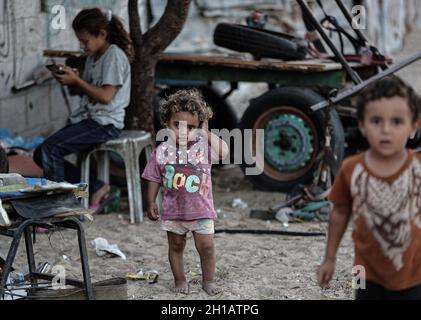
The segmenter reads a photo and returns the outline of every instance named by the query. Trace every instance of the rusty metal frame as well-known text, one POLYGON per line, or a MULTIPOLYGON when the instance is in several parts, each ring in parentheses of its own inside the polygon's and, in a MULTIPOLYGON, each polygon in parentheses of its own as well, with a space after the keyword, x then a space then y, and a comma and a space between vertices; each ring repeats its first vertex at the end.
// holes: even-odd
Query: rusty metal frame
POLYGON ((90 274, 84 229, 82 223, 76 218, 72 217, 64 219, 42 219, 44 220, 35 219, 25 220, 16 227, 11 228, 0 227, 0 235, 13 238, 9 250, 8 255, 2 269, 3 269, 0 280, 0 297, 4 296, 7 291, 7 279, 12 269, 12 265, 15 259, 21 238, 24 236, 25 240, 26 252, 29 270, 29 275, 31 286, 36 287, 38 280, 45 280, 52 281, 55 275, 47 274, 43 274, 36 272, 36 267, 33 249, 33 240, 31 236, 32 228, 38 226, 42 226, 46 227, 57 226, 66 228, 76 230, 78 234, 78 241, 80 253, 83 277, 83 282, 75 279, 66 278, 66 283, 76 287, 83 288, 86 290, 87 300, 94 300, 93 289, 90 274))
POLYGON ((381 79, 394 73, 415 62, 421 59, 421 51, 401 62, 396 64, 372 77, 364 81, 349 89, 345 89, 336 95, 336 96, 329 99, 321 102, 311 107, 311 111, 315 112, 319 111, 327 107, 337 104, 342 101, 356 94, 357 94, 367 86, 381 79))

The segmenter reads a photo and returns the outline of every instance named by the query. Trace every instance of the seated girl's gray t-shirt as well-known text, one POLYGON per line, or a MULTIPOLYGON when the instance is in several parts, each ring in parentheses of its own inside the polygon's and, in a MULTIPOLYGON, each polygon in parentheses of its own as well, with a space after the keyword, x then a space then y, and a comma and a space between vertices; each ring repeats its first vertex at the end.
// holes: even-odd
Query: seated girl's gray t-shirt
POLYGON ((119 129, 124 129, 125 108, 130 104, 131 77, 130 64, 124 51, 117 46, 112 44, 102 56, 96 62, 91 55, 87 59, 82 77, 82 79, 91 84, 100 87, 107 85, 115 86, 117 90, 115 96, 109 104, 101 104, 85 94, 82 97, 80 105, 71 115, 71 122, 74 124, 87 119, 92 119, 102 125, 107 125, 112 124, 119 129))

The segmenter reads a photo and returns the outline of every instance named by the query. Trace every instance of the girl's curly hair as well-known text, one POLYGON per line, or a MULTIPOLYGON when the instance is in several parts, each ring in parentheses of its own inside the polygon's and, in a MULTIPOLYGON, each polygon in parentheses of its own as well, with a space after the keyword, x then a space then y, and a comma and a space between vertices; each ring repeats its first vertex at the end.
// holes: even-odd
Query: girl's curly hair
POLYGON ((189 112, 195 115, 197 114, 199 119, 200 124, 211 119, 213 116, 213 112, 210 106, 207 104, 202 95, 197 89, 190 89, 188 90, 180 90, 172 94, 165 100, 161 103, 160 108, 160 116, 162 125, 167 125, 173 113, 182 112, 189 112))

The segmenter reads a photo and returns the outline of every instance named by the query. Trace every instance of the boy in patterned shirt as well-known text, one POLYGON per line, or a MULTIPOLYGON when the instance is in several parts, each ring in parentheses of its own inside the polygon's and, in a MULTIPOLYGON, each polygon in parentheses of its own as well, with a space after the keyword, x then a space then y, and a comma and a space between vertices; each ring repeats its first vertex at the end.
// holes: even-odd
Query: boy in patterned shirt
POLYGON ((354 264, 360 268, 360 288, 356 289, 356 300, 372 300, 421 299, 421 156, 406 148, 407 140, 415 134, 419 126, 420 99, 414 90, 397 77, 390 76, 373 84, 364 90, 357 100, 359 128, 369 143, 369 150, 345 160, 336 179, 329 198, 334 206, 330 219, 326 253, 324 261, 317 273, 319 285, 323 288, 327 287, 333 275, 338 247, 349 221, 353 220, 353 238, 355 249, 355 259, 354 264))

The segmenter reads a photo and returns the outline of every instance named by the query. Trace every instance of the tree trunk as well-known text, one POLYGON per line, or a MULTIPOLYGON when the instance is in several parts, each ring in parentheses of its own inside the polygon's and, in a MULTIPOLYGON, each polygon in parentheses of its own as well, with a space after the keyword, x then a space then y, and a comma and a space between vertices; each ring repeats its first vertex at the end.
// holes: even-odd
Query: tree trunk
POLYGON ((130 105, 127 110, 126 121, 126 129, 144 130, 154 134, 153 107, 155 73, 155 69, 160 55, 180 33, 188 16, 188 11, 191 0, 168 0, 164 14, 153 28, 142 34, 139 12, 138 11, 138 0, 129 0, 128 6, 129 10, 130 30, 135 52, 135 60, 132 64, 132 83, 131 100, 130 105))

